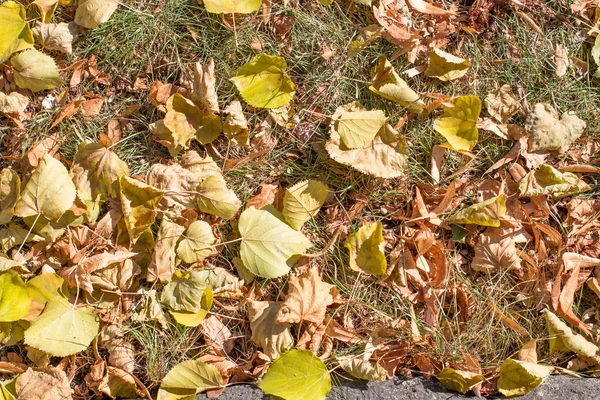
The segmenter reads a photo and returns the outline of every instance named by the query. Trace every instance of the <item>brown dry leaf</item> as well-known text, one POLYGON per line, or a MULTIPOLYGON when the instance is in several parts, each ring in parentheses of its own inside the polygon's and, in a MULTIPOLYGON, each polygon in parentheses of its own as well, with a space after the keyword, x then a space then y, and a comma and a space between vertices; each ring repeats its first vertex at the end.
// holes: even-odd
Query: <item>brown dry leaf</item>
POLYGON ((581 136, 587 125, 586 122, 577 117, 574 112, 566 112, 559 118, 557 111, 550 104, 537 103, 532 111, 528 116, 525 124, 525 128, 531 135, 529 141, 529 146, 528 151, 533 152, 539 150, 557 151, 562 154, 567 150, 573 142, 581 136))
POLYGON ((521 264, 517 251, 514 238, 511 234, 506 234, 502 228, 488 228, 485 232, 479 236, 479 240, 475 249, 475 255, 470 266, 475 270, 481 272, 487 272, 504 271, 510 269, 520 270, 521 264))
POLYGON ((167 165, 161 164, 153 164, 147 174, 146 179, 146 183, 158 189, 163 190, 165 194, 160 204, 161 208, 167 210, 183 210, 185 209, 198 210, 196 202, 197 190, 203 179, 201 175, 193 172, 185 168, 178 164, 167 165))
POLYGON ((382 26, 375 24, 362 28, 361 28, 357 37, 354 41, 350 43, 348 50, 348 56, 352 58, 382 35, 384 29, 382 26))
POLYGON ((260 209, 266 205, 272 205, 275 201, 279 191, 278 186, 273 184, 265 184, 267 183, 261 185, 260 192, 248 200, 245 209, 247 209, 251 207, 255 207, 256 209, 260 209))
POLYGON ((236 144, 245 147, 249 145, 249 132, 248 123, 243 113, 241 103, 236 100, 230 103, 224 110, 223 112, 227 114, 223 127, 223 131, 226 137, 236 144))
POLYGON ((124 250, 120 250, 113 254, 106 252, 85 258, 77 264, 61 271, 62 276, 69 286, 82 289, 92 294, 93 288, 91 278, 91 274, 96 271, 104 269, 115 263, 121 263, 137 254, 135 253, 124 250))
POLYGON ((537 349, 537 339, 531 339, 522 346, 518 353, 517 357, 519 360, 529 362, 534 364, 538 364, 537 349))
POLYGON ((570 64, 567 48, 561 44, 557 44, 556 49, 554 55, 554 61, 556 66, 555 71, 557 77, 561 77, 565 75, 567 71, 570 64))
POLYGON ((202 333, 205 339, 206 344, 214 351, 221 353, 223 352, 228 353, 233 349, 235 342, 232 337, 232 333, 221 321, 218 317, 212 315, 202 321, 202 333))
POLYGON ((72 400, 72 393, 69 381, 64 371, 57 368, 48 368, 36 370, 29 368, 27 371, 17 377, 15 381, 15 391, 18 399, 37 400, 72 400))
POLYGON ((521 109, 521 105, 518 99, 514 97, 511 86, 506 84, 499 88, 496 92, 489 93, 484 100, 488 113, 500 123, 504 124, 515 114, 521 109))
POLYGON ((446 10, 433 5, 429 3, 424 0, 405 0, 409 7, 421 13, 439 16, 447 16, 457 14, 452 10, 446 10))
POLYGON ((286 323, 277 324, 276 320, 281 303, 266 301, 255 301, 248 298, 247 305, 248 318, 252 332, 252 341, 261 347, 264 353, 272 359, 276 359, 281 354, 293 347, 294 341, 290 331, 290 324, 286 323))
POLYGON ((37 41, 45 48, 51 50, 60 51, 67 54, 71 54, 73 41, 79 36, 79 29, 74 22, 66 23, 62 22, 57 24, 43 23, 38 21, 32 31, 37 41))
POLYGON ((6 94, 0 91, 0 112, 8 114, 18 114, 24 112, 29 104, 29 99, 25 96, 17 92, 13 92, 9 94, 6 94))
POLYGON ((276 320, 277 323, 301 323, 305 321, 321 324, 324 320, 327 307, 333 303, 335 289, 334 285, 323 282, 319 274, 318 268, 315 266, 310 268, 307 272, 297 276, 295 275, 291 276, 288 282, 288 293, 278 312, 276 320))
POLYGON ((194 76, 193 87, 191 99, 196 103, 201 105, 208 111, 214 113, 219 113, 218 99, 215 87, 216 79, 214 73, 214 60, 210 57, 207 63, 203 65, 199 62, 195 63, 193 72, 194 76))
POLYGON ((151 262, 147 269, 147 278, 148 282, 159 281, 165 283, 171 281, 175 268, 176 255, 175 250, 178 240, 185 230, 185 227, 177 224, 164 217, 157 235, 151 262))
POLYGON ((135 358, 135 350, 133 344, 127 341, 124 337, 124 329, 119 325, 111 324, 103 327, 101 334, 101 344, 109 351, 109 357, 108 364, 111 366, 116 367, 130 373, 133 373, 136 365, 135 358))

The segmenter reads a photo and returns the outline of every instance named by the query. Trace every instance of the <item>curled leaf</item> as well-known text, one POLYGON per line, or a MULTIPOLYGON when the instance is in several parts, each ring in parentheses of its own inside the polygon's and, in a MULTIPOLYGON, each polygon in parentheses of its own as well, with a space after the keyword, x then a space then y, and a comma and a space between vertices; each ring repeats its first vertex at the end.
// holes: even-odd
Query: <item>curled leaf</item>
POLYGON ((553 371, 553 367, 541 365, 524 361, 515 360, 509 358, 504 361, 500 368, 500 376, 498 382, 498 389, 504 396, 522 396, 539 386, 553 371))
POLYGON ((503 194, 473 205, 459 211, 445 221, 449 223, 464 224, 472 224, 484 226, 498 227, 501 225, 500 218, 504 216, 507 210, 506 203, 506 196, 503 194))
POLYGON ((157 213, 158 206, 165 192, 126 176, 121 176, 119 180, 121 204, 126 227, 130 237, 130 241, 133 243, 154 223, 157 213))
POLYGON ((210 389, 220 388, 225 385, 220 372, 215 366, 196 360, 189 360, 181 363, 172 368, 163 379, 160 386, 158 394, 158 399, 163 400, 194 399, 198 393, 210 389))
POLYGON ((419 114, 423 113, 426 104, 420 99, 420 95, 410 88, 406 82, 398 75, 392 65, 385 56, 381 56, 378 61, 376 66, 372 68, 371 75, 373 82, 369 89, 375 93, 385 98, 393 101, 408 109, 410 111, 419 114))
POLYGON ((473 372, 451 369, 453 368, 444 368, 436 377, 443 385, 449 389, 465 394, 477 385, 485 381, 485 378, 480 374, 473 372))
POLYGON ((600 364, 600 348, 593 343, 585 339, 582 335, 573 333, 571 329, 554 314, 548 310, 544 310, 547 323, 550 340, 550 353, 557 351, 573 351, 579 355, 587 358, 597 364, 600 364))
POLYGON ((436 48, 432 48, 429 55, 429 60, 427 68, 424 72, 425 76, 437 78, 443 81, 451 81, 460 78, 465 75, 468 71, 470 64, 468 60, 453 55, 436 48))
POLYGON ((462 96, 457 98, 453 102, 453 106, 444 106, 444 116, 435 119, 434 124, 434 129, 448 140, 451 146, 456 150, 470 151, 474 148, 478 140, 478 130, 476 125, 481 109, 481 100, 476 96, 462 96))
POLYGON ((337 357, 336 359, 339 365, 349 374, 359 379, 371 381, 385 381, 387 378, 387 373, 385 369, 377 363, 373 363, 364 359, 351 356, 346 357, 337 357))
POLYGON ((223 129, 225 136, 236 144, 242 146, 249 146, 249 134, 248 123, 243 113, 240 101, 233 101, 225 108, 224 112, 228 114, 225 120, 225 124, 223 125, 223 129))
POLYGON ((591 190, 588 184, 584 181, 578 178, 575 174, 568 172, 561 172, 549 165, 544 164, 538 170, 529 172, 519 183, 519 189, 520 197, 529 197, 549 195, 556 199, 580 193, 591 190))
POLYGON ((290 331, 290 323, 275 323, 279 309, 279 303, 264 301, 256 301, 248 299, 247 305, 248 317, 252 334, 251 340, 261 347, 264 353, 272 359, 276 358, 282 353, 293 347, 294 341, 290 331))
POLYGON ((387 261, 384 253, 385 245, 382 232, 383 226, 380 221, 362 227, 356 232, 348 236, 344 244, 349 251, 349 264, 352 269, 359 272, 376 275, 381 275, 385 273, 387 268, 387 261))

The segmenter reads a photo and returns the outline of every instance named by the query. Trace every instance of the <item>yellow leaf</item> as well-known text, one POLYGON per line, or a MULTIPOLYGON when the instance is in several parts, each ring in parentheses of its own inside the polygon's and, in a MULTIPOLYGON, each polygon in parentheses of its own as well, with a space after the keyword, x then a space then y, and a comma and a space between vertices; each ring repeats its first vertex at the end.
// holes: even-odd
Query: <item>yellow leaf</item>
POLYGON ((212 175, 204 179, 197 189, 197 200, 198 208, 203 212, 219 216, 224 219, 231 219, 237 212, 241 206, 241 202, 235 193, 231 189, 227 188, 226 183, 222 175, 212 175))
POLYGON ((436 377, 446 388, 465 394, 475 386, 486 380, 482 375, 473 372, 451 369, 453 368, 444 368, 436 377))
POLYGON ((348 149, 352 149, 363 148, 371 144, 377 134, 388 120, 383 111, 379 110, 369 111, 358 111, 354 112, 346 111, 343 106, 338 108, 332 117, 333 129, 336 129, 341 139, 342 144, 348 149))
POLYGON ((475 204, 459 211, 445 221, 448 223, 463 224, 472 224, 484 226, 498 227, 501 225, 500 218, 505 215, 507 209, 506 204, 506 196, 503 194, 491 198, 480 203, 475 204))
POLYGON ((254 12, 258 10, 262 3, 262 0, 203 0, 207 11, 213 13, 220 13, 231 14, 235 13, 242 14, 249 14, 254 12))
POLYGON ((436 48, 432 48, 429 55, 429 60, 427 68, 424 72, 425 76, 437 78, 443 81, 451 81, 460 78, 466 74, 470 65, 469 61, 453 55, 436 48))
POLYGON ((508 358, 504 361, 500 368, 500 376, 498 382, 498 389, 504 396, 522 396, 539 386, 553 371, 553 367, 541 365, 524 361, 520 361, 508 358))
POLYGON ((338 364, 349 374, 359 379, 373 381, 383 381, 387 380, 387 372, 382 366, 376 363, 373 363, 365 359, 352 356, 348 356, 344 357, 336 357, 338 364))
POLYGON ((159 400, 179 400, 177 399, 191 400, 195 399, 197 394, 208 389, 215 389, 224 386, 223 379, 219 370, 215 366, 196 360, 189 360, 181 363, 172 368, 163 379, 160 386, 157 398, 159 400))
POLYGON ((167 100, 166 107, 167 111, 163 122, 165 127, 172 132, 174 140, 174 146, 179 147, 187 148, 191 139, 196 139, 202 144, 210 143, 218 137, 222 130, 221 122, 219 117, 211 113, 205 113, 192 102, 184 97, 180 94, 176 93, 167 100))
POLYGON ((203 221, 194 221, 187 229, 183 235, 184 238, 179 242, 177 249, 177 256, 183 261, 187 263, 193 263, 203 261, 212 251, 213 245, 216 240, 213 234, 212 229, 209 224, 203 221))
POLYGON ((119 3, 117 0, 81 0, 79 3, 75 16, 75 23, 85 28, 92 29, 109 20, 109 19, 118 7, 119 3))
POLYGON ((549 195, 556 199, 584 192, 591 190, 588 184, 584 181, 578 178, 575 174, 568 172, 561 172, 549 165, 544 164, 538 170, 529 172, 519 183, 519 187, 520 197, 529 197, 549 195))
POLYGON ((21 197, 16 204, 14 214, 20 217, 33 217, 40 215, 50 220, 57 220, 72 206, 76 196, 76 190, 67 170, 58 160, 47 154, 45 154, 22 191, 21 197))
POLYGON ((368 88, 375 93, 385 98, 393 101, 408 109, 410 111, 419 114, 423 113, 426 104, 420 99, 420 95, 410 88, 406 82, 400 77, 385 56, 381 56, 376 66, 371 69, 371 76, 374 83, 368 88))
POLYGON ((444 116, 437 118, 434 122, 434 129, 448 140, 453 149, 458 150, 469 151, 473 149, 477 143, 478 139, 478 130, 476 125, 481 109, 481 100, 476 96, 463 96, 456 98, 453 102, 453 106, 444 106, 444 116))
POLYGON ((587 340, 581 334, 574 334, 572 330, 554 314, 548 310, 544 310, 550 339, 549 341, 550 349, 549 348, 550 353, 554 353, 556 351, 572 351, 581 356, 585 357, 598 364, 600 364, 600 348, 593 343, 587 340))
POLYGON ((356 232, 348 236, 344 244, 349 251, 349 264, 352 269, 359 272, 376 275, 381 275, 385 273, 387 269, 387 261, 384 253, 385 243, 382 233, 383 227, 380 221, 362 227, 356 232))
POLYGON ((121 205, 125 223, 130 239, 130 243, 135 243, 138 238, 154 223, 157 213, 157 208, 159 203, 163 197, 164 192, 153 187, 133 179, 126 176, 121 176, 119 180, 121 205))
POLYGON ((6 1, 0 5, 0 64, 5 61, 15 52, 33 47, 34 39, 31 31, 26 21, 26 12, 24 6, 14 1, 6 1))
POLYGON ((249 145, 249 134, 248 123, 243 113, 241 103, 238 101, 233 101, 225 108, 224 113, 228 113, 223 126, 223 130, 226 137, 236 144, 244 147, 249 145))
POLYGON ((11 59, 11 64, 14 69, 14 76, 17 86, 36 92, 57 87, 65 83, 58 73, 58 69, 54 60, 49 56, 34 49, 30 49, 19 54, 11 59))
POLYGON ((234 83, 247 103, 255 107, 268 108, 278 108, 283 106, 291 101, 295 93, 294 84, 285 72, 288 67, 284 58, 277 56, 271 56, 264 54, 259 54, 253 58, 253 60, 243 65, 230 80, 234 83))
POLYGON ((283 203, 283 215, 287 223, 296 230, 299 230, 305 222, 316 215, 326 199, 329 191, 327 185, 315 180, 308 180, 299 183, 286 190, 283 203))
POLYGON ((194 327, 199 326, 208 314, 213 304, 213 294, 211 288, 206 285, 201 297, 200 308, 198 312, 179 311, 169 310, 170 313, 177 322, 182 325, 190 327, 194 327))
POLYGON ((382 35, 385 29, 378 24, 374 24, 361 29, 356 39, 350 43, 348 50, 348 56, 351 58, 355 56, 362 50, 369 46, 373 42, 382 35))
POLYGON ((5 168, 0 171, 0 224, 5 224, 10 221, 14 212, 14 208, 19 197, 20 187, 21 183, 18 174, 13 170, 9 168, 5 168))

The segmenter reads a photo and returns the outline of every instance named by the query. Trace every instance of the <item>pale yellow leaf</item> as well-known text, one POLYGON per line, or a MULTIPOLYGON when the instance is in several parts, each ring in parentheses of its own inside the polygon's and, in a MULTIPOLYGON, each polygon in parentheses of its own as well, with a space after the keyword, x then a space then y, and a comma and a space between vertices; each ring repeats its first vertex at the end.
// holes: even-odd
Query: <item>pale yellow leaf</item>
POLYGON ((429 55, 429 60, 427 68, 424 72, 425 76, 437 78, 442 81, 451 81, 463 77, 468 71, 470 64, 468 60, 453 55, 436 48, 432 48, 429 55))
POLYGON ((303 224, 318 213, 319 210, 326 200, 329 190, 327 186, 321 182, 314 180, 299 182, 299 183, 287 189, 286 189, 283 202, 283 215, 287 223, 296 230, 300 230, 303 224))
POLYGON ((369 89, 375 93, 385 98, 393 101, 408 109, 410 111, 419 114, 423 113, 426 104, 420 99, 420 95, 410 88, 406 82, 398 75, 392 65, 385 56, 381 56, 376 66, 371 69, 371 77, 373 82, 369 89))
POLYGON ((349 251, 349 264, 350 268, 356 271, 376 275, 381 275, 385 273, 387 269, 387 261, 384 253, 385 243, 382 232, 383 228, 381 222, 377 222, 362 227, 356 232, 349 235, 344 244, 349 251))
POLYGON ((456 150, 471 151, 477 143, 478 139, 478 130, 476 125, 481 109, 481 100, 476 96, 462 96, 453 100, 453 106, 444 106, 444 115, 435 119, 434 124, 434 129, 448 140, 451 146, 456 150))

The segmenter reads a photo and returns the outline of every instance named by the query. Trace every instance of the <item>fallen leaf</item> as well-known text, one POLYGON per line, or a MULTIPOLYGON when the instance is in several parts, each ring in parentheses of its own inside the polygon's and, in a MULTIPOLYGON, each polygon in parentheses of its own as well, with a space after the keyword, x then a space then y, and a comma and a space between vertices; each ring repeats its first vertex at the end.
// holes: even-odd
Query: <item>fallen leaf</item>
POLYGON ((0 91, 0 112, 8 114, 18 114, 24 112, 29 104, 29 99, 25 96, 17 92, 13 92, 9 94, 6 94, 0 91))
POLYGON ((336 360, 342 369, 352 376, 362 380, 373 381, 383 381, 387 380, 387 372, 383 367, 376 363, 371 362, 362 358, 350 356, 344 357, 336 357, 336 360))
POLYGON ((262 0, 204 0, 204 4, 207 11, 213 13, 236 14, 249 14, 254 12, 258 10, 262 3, 262 0))
POLYGON ((383 226, 380 221, 362 227, 356 232, 349 235, 344 244, 349 251, 349 264, 350 268, 358 272, 376 275, 381 275, 385 273, 387 268, 387 262, 384 251, 385 247, 385 241, 382 234, 383 226))
POLYGON ((580 179, 575 174, 568 172, 562 173, 551 166, 544 164, 538 170, 529 172, 519 183, 519 197, 531 197, 549 195, 556 199, 592 190, 587 183, 580 179))
POLYGON ((243 113, 240 101, 232 101, 225 109, 223 112, 228 114, 223 125, 223 131, 226 137, 238 145, 245 147, 249 145, 249 134, 248 123, 243 113))
POLYGON ((22 88, 29 89, 34 93, 40 91, 57 87, 65 83, 58 73, 58 69, 54 60, 49 56, 34 49, 30 49, 19 54, 11 59, 11 65, 13 66, 15 83, 22 88))
POLYGON ((179 237, 183 234, 185 227, 175 223, 165 216, 162 220, 161 224, 156 236, 156 240, 151 257, 151 261, 147 267, 147 280, 150 282, 158 281, 163 282, 169 282, 175 271, 176 263, 176 255, 175 251, 179 237))
POLYGON ((214 70, 214 60, 210 57, 205 65, 198 62, 194 65, 193 74, 194 72, 193 88, 191 98, 193 101, 201 105, 208 111, 214 113, 219 113, 219 108, 218 99, 215 87, 216 80, 214 70))
POLYGON ((446 388, 465 394, 476 386, 485 381, 485 378, 479 373, 460 370, 456 370, 451 368, 444 368, 436 377, 446 388))
POLYGON ((550 366, 545 366, 524 361, 520 361, 509 358, 505 360, 500 367, 500 376, 498 382, 498 389, 504 396, 522 396, 534 389, 543 383, 546 378, 550 375, 554 368, 550 366))
POLYGON ((119 180, 121 205, 125 223, 130 239, 131 243, 135 243, 140 236, 154 223, 157 213, 158 206, 165 192, 126 176, 121 176, 119 180))
POLYGON ((69 400, 73 399, 69 380, 63 370, 51 367, 37 370, 29 368, 22 374, 17 377, 15 381, 15 391, 18 399, 28 399, 69 400))
POLYGON ((220 118, 214 114, 204 112, 192 102, 184 97, 180 94, 176 93, 167 100, 166 107, 167 112, 163 121, 164 127, 170 131, 174 140, 174 146, 187 149, 191 140, 195 139, 202 144, 210 143, 218 137, 222 130, 220 118))
POLYGON ((407 4, 413 9, 421 13, 433 15, 443 16, 450 15, 455 15, 456 13, 451 10, 446 10, 433 5, 423 0, 406 0, 407 4))
POLYGON ((369 89, 375 93, 380 95, 385 98, 393 101, 408 109, 408 110, 417 114, 423 114, 425 107, 425 103, 420 99, 420 95, 410 88, 406 82, 400 78, 391 64, 385 56, 381 56, 378 61, 377 65, 371 69, 371 77, 373 82, 369 89))
POLYGON ((503 229, 499 228, 488 228, 484 233, 480 235, 477 245, 475 247, 475 254, 470 266, 475 270, 481 272, 490 272, 505 271, 511 269, 520 270, 521 264, 517 251, 515 241, 513 236, 505 233, 503 229))
POLYGON ((50 22, 57 7, 60 0, 35 0, 34 2, 38 8, 42 17, 42 22, 46 24, 50 22))
POLYGON ((503 194, 491 198, 463 209, 454 214, 446 220, 447 223, 464 224, 471 224, 494 227, 500 227, 501 223, 500 218, 504 216, 507 210, 506 203, 506 196, 503 194))
POLYGON ((340 106, 336 111, 331 118, 332 120, 332 131, 335 129, 340 136, 342 145, 347 149, 352 149, 363 148, 371 144, 376 135, 383 127, 387 120, 384 112, 380 110, 366 111, 347 111, 344 106, 340 106))
POLYGON ((554 314, 548 310, 544 310, 550 339, 550 348, 549 350, 551 354, 557 351, 572 351, 581 356, 586 357, 597 364, 600 364, 600 350, 598 346, 587 340, 580 334, 574 334, 572 330, 554 314))
POLYGON ((25 284, 16 271, 11 270, 0 273, 0 322, 11 322, 19 320, 25 316, 28 312, 30 307, 31 299, 25 284))
POLYGON ((484 101, 489 114, 500 123, 504 124, 514 115, 521 110, 521 106, 519 100, 513 96, 511 85, 505 84, 496 91, 488 94, 484 101))
POLYGON ((458 57, 433 47, 430 51, 428 63, 427 67, 424 73, 427 76, 436 78, 442 81, 449 81, 461 78, 467 73, 470 66, 469 60, 458 57))
POLYGON ((541 150, 556 151, 563 153, 568 149, 573 142, 581 136, 586 127, 586 123, 576 116, 574 112, 569 112, 563 113, 559 120, 558 114, 552 106, 547 104, 538 103, 534 106, 534 110, 528 115, 525 125, 525 128, 530 134, 528 150, 530 152, 541 150))
POLYGON ((444 106, 444 115, 435 119, 434 124, 434 130, 444 136, 455 150, 471 151, 477 143, 478 139, 478 130, 476 125, 481 109, 481 100, 476 96, 462 96, 453 100, 453 106, 444 106))
POLYGON ((290 331, 290 324, 286 323, 275 323, 279 309, 280 303, 265 301, 255 301, 248 298, 247 305, 248 318, 252 334, 251 338, 253 342, 260 346, 265 354, 272 359, 276 359, 281 354, 293 347, 294 341, 290 331))
POLYGON ((555 71, 557 77, 561 77, 565 75, 567 71, 570 64, 567 48, 561 44, 557 44, 556 49, 554 55, 554 61, 556 66, 555 71))
POLYGON ((296 184, 285 191, 283 202, 283 215, 287 223, 294 229, 299 230, 305 222, 316 216, 319 210, 324 203, 329 192, 328 186, 319 181, 313 180, 307 180, 296 184))
POLYGON ((367 47, 382 35, 384 31, 385 31, 383 27, 377 24, 373 24, 363 28, 361 28, 357 37, 354 41, 351 42, 348 48, 348 57, 353 58, 361 51, 367 47))
POLYGON ((51 50, 60 51, 67 54, 72 54, 72 43, 77 38, 78 34, 77 26, 73 23, 66 23, 62 22, 58 24, 42 23, 38 21, 32 31, 35 38, 44 48, 51 50))
POLYGON ((216 240, 212 232, 212 229, 209 224, 203 221, 194 221, 187 229, 183 235, 183 238, 177 246, 177 256, 183 261, 187 263, 195 263, 204 260, 212 252, 213 246, 216 240))
POLYGON ((203 212, 218 216, 224 219, 229 219, 233 218, 241 206, 241 202, 235 193, 227 187, 226 183, 219 170, 219 175, 211 175, 204 179, 197 188, 197 197, 196 199, 199 210, 203 212))
POLYGON ((75 14, 75 23, 85 28, 90 29, 96 28, 101 24, 109 20, 118 7, 119 3, 117 0, 83 0, 80 1, 75 14))
POLYGON ((18 51, 33 47, 34 39, 28 23, 26 21, 26 11, 24 6, 14 1, 5 1, 0 6, 0 36, 2 39, 0 42, 0 64, 9 59, 12 54, 18 51))
POLYGON ((246 205, 246 209, 253 207, 257 209, 260 209, 266 205, 270 205, 274 203, 277 196, 279 190, 277 185, 269 184, 262 184, 260 188, 260 192, 256 195, 249 199, 246 205))
POLYGON ((295 92, 294 84, 286 74, 287 64, 284 58, 276 56, 271 56, 264 54, 259 54, 253 58, 253 60, 243 65, 230 80, 234 83, 242 96, 247 103, 255 107, 268 108, 279 108, 290 102, 294 96, 295 92))
POLYGON ((537 364, 538 360, 537 353, 537 339, 531 339, 522 346, 518 353, 518 360, 528 362, 530 363, 537 364))
POLYGON ((3 168, 0 172, 0 224, 6 224, 11 220, 13 215, 15 206, 20 196, 21 181, 17 173, 10 168, 3 168))
POLYGON ((158 399, 163 400, 192 399, 199 393, 207 390, 221 387, 225 385, 222 377, 219 371, 215 366, 196 360, 189 360, 181 363, 172 368, 162 380, 158 393, 158 399))

